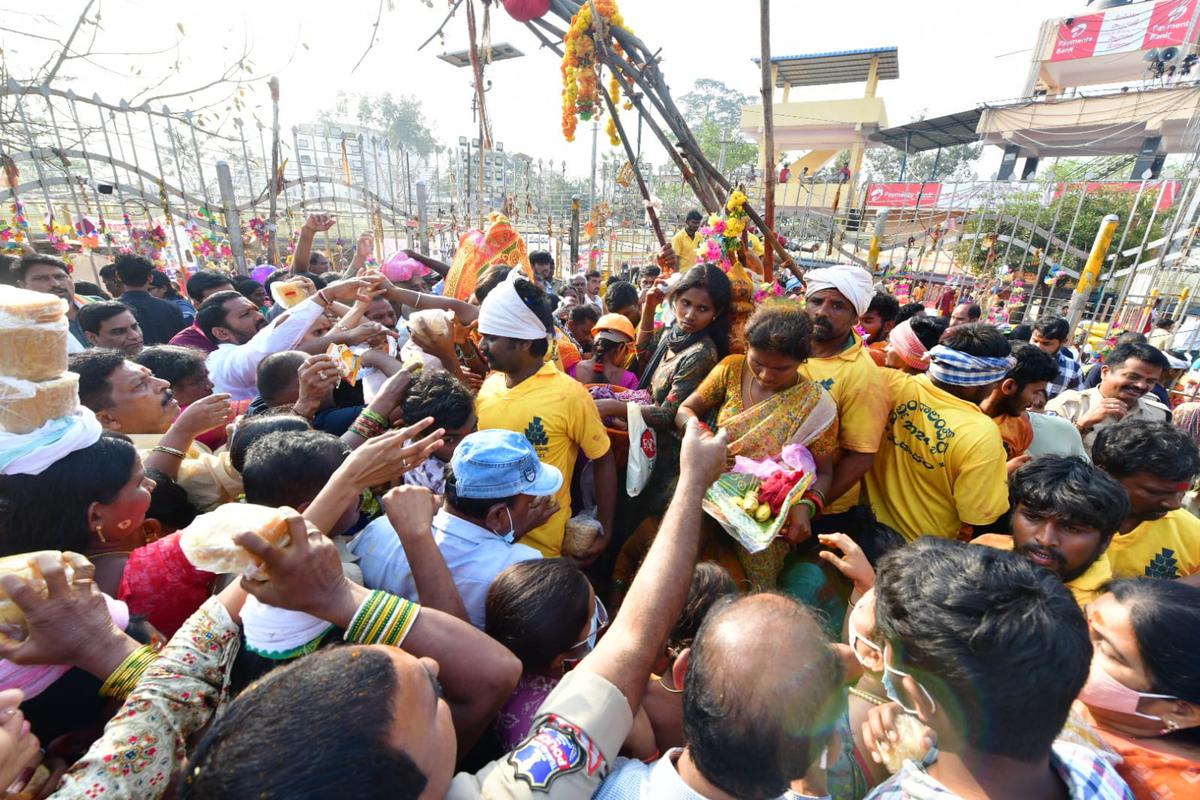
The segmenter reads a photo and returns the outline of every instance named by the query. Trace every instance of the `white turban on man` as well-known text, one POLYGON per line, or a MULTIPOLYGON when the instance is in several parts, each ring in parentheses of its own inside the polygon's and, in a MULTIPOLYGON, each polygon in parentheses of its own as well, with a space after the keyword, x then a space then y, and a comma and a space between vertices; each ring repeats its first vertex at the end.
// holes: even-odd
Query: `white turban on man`
POLYGON ((807 284, 806 297, 810 297, 817 292, 828 289, 835 289, 846 298, 855 309, 860 317, 867 311, 874 294, 872 274, 861 268, 849 265, 815 269, 806 273, 805 278, 807 284))

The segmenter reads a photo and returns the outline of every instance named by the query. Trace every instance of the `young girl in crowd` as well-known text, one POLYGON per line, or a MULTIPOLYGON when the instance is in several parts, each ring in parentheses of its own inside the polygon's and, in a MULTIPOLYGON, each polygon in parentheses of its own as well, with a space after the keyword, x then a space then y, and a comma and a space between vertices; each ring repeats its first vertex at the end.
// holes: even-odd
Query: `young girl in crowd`
POLYGON ((570 374, 584 384, 608 384, 634 390, 639 385, 637 376, 623 367, 627 360, 628 350, 635 337, 634 327, 625 316, 613 312, 602 316, 592 329, 593 337, 591 357, 571 367, 570 374))

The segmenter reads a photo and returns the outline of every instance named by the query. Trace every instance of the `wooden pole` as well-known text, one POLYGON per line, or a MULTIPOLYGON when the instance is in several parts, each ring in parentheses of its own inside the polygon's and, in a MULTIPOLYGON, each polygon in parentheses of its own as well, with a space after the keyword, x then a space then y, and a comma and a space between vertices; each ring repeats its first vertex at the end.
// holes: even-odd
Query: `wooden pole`
POLYGON ((272 133, 271 168, 269 180, 269 213, 268 228, 270 236, 269 240, 268 263, 278 264, 278 239, 276 226, 277 212, 279 140, 280 131, 279 112, 279 81, 277 77, 272 77, 269 82, 273 110, 272 133))
MULTIPOLYGON (((760 0, 761 87, 764 125, 765 168, 764 177, 764 209, 766 228, 760 232, 764 238, 774 236, 776 171, 774 138, 773 109, 774 71, 770 53, 770 0, 760 0)), ((764 279, 768 283, 773 280, 773 265, 774 251, 772 247, 767 246, 762 260, 764 279)))

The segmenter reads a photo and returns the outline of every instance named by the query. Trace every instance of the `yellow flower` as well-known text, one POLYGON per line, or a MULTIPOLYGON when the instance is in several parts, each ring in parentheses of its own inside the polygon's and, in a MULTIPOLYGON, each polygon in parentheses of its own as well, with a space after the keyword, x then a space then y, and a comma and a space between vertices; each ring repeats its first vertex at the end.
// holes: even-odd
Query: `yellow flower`
POLYGON ((747 200, 747 196, 739 190, 735 190, 731 195, 726 206, 727 210, 731 212, 736 212, 741 210, 747 200))
POLYGON ((743 217, 731 216, 726 219, 726 227, 724 235, 728 238, 735 238, 740 237, 745 228, 745 221, 743 217))

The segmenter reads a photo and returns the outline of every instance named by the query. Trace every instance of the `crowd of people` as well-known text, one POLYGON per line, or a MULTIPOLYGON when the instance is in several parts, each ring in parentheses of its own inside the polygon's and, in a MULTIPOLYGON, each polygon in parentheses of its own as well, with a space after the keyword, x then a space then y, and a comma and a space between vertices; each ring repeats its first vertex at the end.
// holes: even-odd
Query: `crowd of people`
POLYGON ((843 264, 785 276, 748 317, 739 316, 727 271, 702 259, 696 212, 652 264, 560 276, 551 253, 534 252, 512 264, 448 265, 409 250, 376 268, 366 233, 347 264, 313 245, 334 220, 318 213, 305 222, 291 264, 259 282, 210 268, 172 277, 139 255, 120 255, 87 285, 58 257, 33 252, 3 265, 3 283, 66 301, 68 369, 78 379, 79 412, 26 433, 0 433, 0 788, 22 798, 728 798, 1041 798, 1173 800, 1200 790, 1200 530, 1192 484, 1200 475, 1200 404, 1171 405, 1162 383, 1169 356, 1135 332, 1089 363, 1064 318, 1044 314, 1029 328, 996 327, 967 296, 945 316, 920 302, 903 305, 862 268, 843 264), (783 501, 769 539, 752 546, 713 497, 722 480, 784 465, 805 478, 783 501), (198 567, 192 536, 232 513, 228 543, 252 569, 198 567), (278 531, 235 522, 264 508, 276 514, 278 531))

